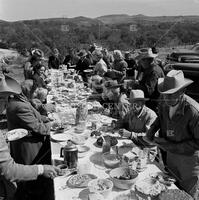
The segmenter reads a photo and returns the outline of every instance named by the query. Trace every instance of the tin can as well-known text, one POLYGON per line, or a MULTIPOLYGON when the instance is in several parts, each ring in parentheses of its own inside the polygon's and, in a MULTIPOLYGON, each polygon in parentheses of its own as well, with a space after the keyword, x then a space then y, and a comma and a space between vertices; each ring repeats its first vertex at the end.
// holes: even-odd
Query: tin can
POLYGON ((76 168, 77 168, 78 158, 78 150, 76 146, 77 145, 75 145, 70 141, 69 140, 66 146, 61 148, 60 153, 60 157, 64 157, 64 162, 68 167, 69 169, 76 168))

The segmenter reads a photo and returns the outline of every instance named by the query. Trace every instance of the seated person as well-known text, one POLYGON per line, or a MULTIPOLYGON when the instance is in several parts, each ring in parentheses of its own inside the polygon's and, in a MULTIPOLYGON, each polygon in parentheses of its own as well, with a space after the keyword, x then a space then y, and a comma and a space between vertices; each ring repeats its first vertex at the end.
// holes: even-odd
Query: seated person
POLYGON ((32 105, 41 115, 48 116, 49 113, 55 112, 56 109, 54 104, 50 103, 46 103, 47 96, 48 94, 48 90, 44 88, 37 88, 33 95, 33 97, 30 101, 32 105))
POLYGON ((46 69, 44 65, 39 64, 37 65, 36 65, 34 69, 33 82, 33 90, 37 90, 36 89, 41 87, 44 88, 49 89, 48 85, 47 85, 50 81, 47 77, 45 73, 46 71, 46 69))
POLYGON ((104 61, 103 59, 103 55, 101 51, 99 49, 95 49, 97 50, 94 50, 92 54, 93 56, 93 60, 97 62, 96 63, 94 69, 94 73, 102 77, 103 77, 104 73, 108 72, 107 71, 107 65, 104 61))
POLYGON ((91 85, 90 86, 94 93, 102 93, 103 89, 103 78, 101 76, 97 75, 93 76, 91 78, 91 85))
POLYGON ((116 80, 111 80, 113 81, 108 81, 104 83, 104 90, 102 94, 102 101, 101 103, 105 109, 105 114, 109 115, 111 117, 118 119, 123 118, 125 115, 129 110, 129 105, 130 105, 125 94, 122 93, 120 87, 123 85, 118 83, 116 80))
POLYGON ((150 127, 151 125, 155 120, 157 116, 155 112, 149 108, 145 106, 145 101, 149 100, 148 99, 144 97, 144 94, 142 90, 131 90, 130 95, 130 104, 131 104, 129 112, 127 113, 123 119, 116 122, 116 127, 118 128, 122 128, 119 132, 122 137, 131 138, 135 138, 139 136, 145 136, 146 132, 150 127))
POLYGON ((124 82, 123 81, 126 76, 126 72, 128 65, 124 59, 122 54, 120 50, 114 50, 113 55, 114 57, 114 61, 111 67, 112 68, 107 71, 110 72, 110 73, 112 77, 110 78, 115 79, 119 82, 118 83, 124 82))

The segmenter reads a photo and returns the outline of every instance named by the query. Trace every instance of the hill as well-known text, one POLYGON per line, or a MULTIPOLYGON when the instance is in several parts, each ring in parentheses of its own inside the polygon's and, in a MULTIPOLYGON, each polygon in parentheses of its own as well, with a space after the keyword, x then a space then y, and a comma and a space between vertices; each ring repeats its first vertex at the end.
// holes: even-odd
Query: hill
POLYGON ((147 16, 141 14, 137 15, 131 15, 133 16, 127 15, 108 15, 102 16, 95 18, 101 21, 105 24, 117 24, 124 23, 122 24, 129 23, 134 23, 142 21, 149 22, 157 22, 155 23, 160 22, 158 23, 169 22, 181 21, 192 22, 199 22, 199 16, 147 16))
POLYGON ((127 50, 149 46, 157 45, 159 47, 167 47, 185 44, 193 44, 199 41, 198 34, 199 36, 199 16, 156 16, 134 15, 108 15, 95 18, 90 18, 81 16, 73 18, 53 18, 49 19, 27 20, 12 22, 8 22, 0 20, 0 48, 13 48, 21 51, 25 48, 29 49, 33 47, 41 48, 45 53, 50 54, 52 48, 57 47, 63 54, 67 53, 68 49, 72 47, 77 49, 86 48, 92 43, 95 42, 108 48, 111 50, 116 49, 127 50), (131 24, 135 24, 135 29, 131 29, 131 24))

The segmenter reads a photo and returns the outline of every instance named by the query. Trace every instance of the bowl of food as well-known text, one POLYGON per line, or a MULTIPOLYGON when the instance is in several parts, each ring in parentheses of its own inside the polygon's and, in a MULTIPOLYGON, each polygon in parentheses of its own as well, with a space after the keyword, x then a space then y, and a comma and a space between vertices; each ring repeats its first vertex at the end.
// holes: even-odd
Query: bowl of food
POLYGON ((102 156, 105 167, 109 168, 113 168, 111 169, 119 167, 121 163, 121 156, 119 156, 119 155, 107 152, 102 155, 102 156))
POLYGON ((88 184, 89 191, 92 193, 98 193, 102 195, 106 198, 108 197, 112 190, 113 186, 113 182, 111 180, 107 179, 95 179, 91 181, 88 184))
POLYGON ((155 200, 159 199, 158 197, 161 193, 167 189, 167 187, 156 179, 151 177, 148 177, 142 180, 137 181, 135 185, 135 192, 138 199, 149 200, 155 200))
POLYGON ((127 189, 131 189, 131 188, 136 181, 138 176, 138 172, 137 172, 134 170, 130 168, 126 167, 118 167, 120 168, 116 168, 110 171, 110 175, 111 179, 113 182, 115 187, 119 188, 120 189, 126 190, 127 189))
POLYGON ((60 171, 59 175, 61 176, 65 175, 68 171, 68 166, 65 164, 61 164, 57 166, 58 169, 59 167, 60 171))

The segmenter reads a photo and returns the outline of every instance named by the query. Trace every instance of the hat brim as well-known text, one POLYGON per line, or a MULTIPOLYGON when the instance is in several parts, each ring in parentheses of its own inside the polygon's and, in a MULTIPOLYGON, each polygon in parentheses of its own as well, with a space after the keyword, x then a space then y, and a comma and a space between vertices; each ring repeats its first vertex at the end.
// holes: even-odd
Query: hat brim
POLYGON ((5 79, 6 85, 2 86, 0 90, 0 94, 9 94, 7 95, 14 94, 20 94, 22 91, 20 84, 15 80, 9 76, 5 75, 5 79))
POLYGON ((148 98, 136 98, 132 99, 128 98, 128 99, 130 102, 141 101, 148 101, 150 99, 148 98))
POLYGON ((172 94, 180 90, 181 89, 185 88, 191 84, 193 83, 193 81, 189 79, 185 78, 184 79, 184 84, 181 84, 180 87, 175 88, 167 90, 164 89, 164 85, 163 81, 164 83, 164 78, 159 78, 158 81, 158 91, 162 94, 172 94))

